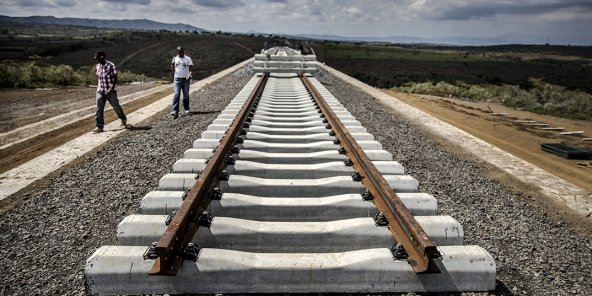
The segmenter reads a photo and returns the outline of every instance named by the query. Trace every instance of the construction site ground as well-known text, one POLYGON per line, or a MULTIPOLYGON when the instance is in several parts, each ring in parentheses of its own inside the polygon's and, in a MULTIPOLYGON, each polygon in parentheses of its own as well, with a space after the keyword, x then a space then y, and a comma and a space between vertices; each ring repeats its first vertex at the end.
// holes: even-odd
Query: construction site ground
POLYGON ((457 127, 491 144, 532 164, 572 183, 588 191, 592 191, 592 162, 588 160, 566 159, 542 150, 540 143, 566 143, 592 152, 592 141, 582 141, 586 137, 592 137, 592 122, 565 119, 546 115, 542 115, 506 107, 498 103, 484 102, 475 102, 459 99, 420 95, 412 95, 400 92, 386 91, 386 92, 411 105, 441 120, 457 127), (532 121, 549 124, 549 127, 563 127, 565 130, 543 130, 542 126, 530 125, 521 121, 532 121), (568 132, 570 131, 583 131, 583 134, 561 135, 560 132, 568 132), (506 115, 498 115, 502 112, 506 115))
MULTIPOLYGON (((413 95, 385 90, 385 92, 415 107, 465 131, 493 145, 590 192, 592 191, 592 161, 566 159, 541 150, 540 143, 568 143, 592 152, 592 142, 581 140, 592 135, 592 122, 572 120, 537 114, 505 107, 497 103, 473 102, 460 99, 413 95), (541 126, 530 126, 514 120, 526 120, 549 124, 552 127, 564 127, 566 131, 583 131, 583 134, 569 135, 560 135, 560 131, 552 130, 543 130, 541 126), (495 116, 491 112, 506 114, 495 116)), ((70 89, 36 90, 20 90, 0 91, 0 133, 77 109, 94 105, 94 88, 76 88, 70 89)), ((0 171, 5 172, 42 154, 94 128, 94 118, 70 125, 7 149, 0 151, 0 171)), ((168 94, 168 91, 161 91, 123 106, 126 112, 132 112, 168 94)), ((160 85, 161 84, 145 84, 141 85, 120 86, 120 96, 160 85)), ((592 229, 589 219, 576 219, 574 224, 587 223, 577 228, 587 233, 592 229)), ((516 181, 510 178, 497 178, 509 186, 520 190, 520 186, 515 186, 516 181)), ((110 110, 106 112, 106 122, 117 120, 114 111, 110 110)), ((558 204, 552 211, 556 214, 566 213, 558 204)), ((3 205, 3 212, 11 206, 3 205)))

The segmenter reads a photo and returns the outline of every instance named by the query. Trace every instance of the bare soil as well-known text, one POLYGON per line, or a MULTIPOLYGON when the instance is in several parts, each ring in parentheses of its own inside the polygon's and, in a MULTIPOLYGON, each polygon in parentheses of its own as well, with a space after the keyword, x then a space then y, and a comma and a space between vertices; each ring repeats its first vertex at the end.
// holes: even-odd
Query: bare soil
POLYGON ((541 148, 540 143, 567 143, 592 152, 592 142, 582 140, 582 137, 592 137, 592 122, 571 120, 544 115, 535 114, 506 107, 497 103, 487 102, 472 102, 459 99, 428 96, 420 96, 386 90, 385 92, 392 95, 413 106, 465 131, 509 153, 572 183, 592 193, 592 162, 588 160, 582 160, 566 159, 544 151, 541 148), (566 131, 584 131, 583 135, 560 135, 560 131, 543 130, 541 126, 532 126, 522 123, 516 123, 515 120, 531 120, 540 123, 547 123, 551 127, 564 127, 566 131), (507 116, 493 116, 491 110, 495 113, 507 113, 507 116))
MULTIPOLYGON (((592 137, 592 122, 571 120, 516 110, 491 102, 473 102, 452 98, 445 98, 430 96, 419 96, 387 90, 386 92, 432 115, 547 171, 592 192, 592 161, 565 159, 541 150, 540 143, 568 143, 580 148, 592 151, 592 142, 582 141, 582 137, 592 137), (541 123, 547 123, 552 127, 564 127, 566 131, 584 131, 584 135, 560 135, 558 131, 543 130, 542 127, 516 123, 516 120, 531 120, 541 123), (505 116, 492 116, 491 112, 508 114, 505 116)), ((95 104, 94 87, 42 90, 0 90, 0 133, 55 116, 95 104)), ((33 140, 0 152, 0 172, 6 171, 60 145, 93 128, 94 124, 93 120, 86 120, 63 128, 33 140)), ((124 107, 126 113, 132 112, 167 94, 168 90, 147 97, 124 107)), ((118 86, 119 97, 156 86, 150 83, 118 86)), ((107 122, 117 119, 113 111, 105 112, 107 122)))
MULTIPOLYGON (((37 90, 13 90, 0 92, 0 132, 5 132, 19 127, 85 107, 95 105, 95 88, 69 88, 67 89, 37 90)), ((0 150, 0 173, 5 172, 49 151, 95 128, 94 118, 89 118, 62 127, 58 129, 4 149, 0 150)), ((128 114, 154 102, 173 91, 172 89, 158 92, 122 105, 124 112, 128 114)), ((137 84, 135 85, 124 85, 118 86, 118 97, 160 85, 158 84, 137 84)), ((104 113, 106 123, 118 120, 114 110, 109 110, 104 113)))
MULTIPOLYGON (((426 96, 417 96, 399 92, 385 91, 407 103, 432 115, 541 168, 592 192, 592 160, 575 160, 565 159, 541 150, 540 143, 566 142, 584 149, 592 150, 592 143, 582 141, 582 137, 589 137, 592 133, 592 122, 569 120, 511 109, 495 103, 476 103, 457 99, 426 96), (566 131, 583 130, 585 135, 565 136, 559 135, 559 131, 546 131, 538 127, 514 123, 516 119, 548 123, 554 127, 565 127, 566 131), (490 109, 497 113, 507 113, 507 116, 492 116, 490 109)), ((76 88, 74 89, 40 90, 13 90, 0 92, 0 115, 2 132, 94 104, 94 88, 76 88)), ((0 151, 0 174, 49 151, 74 138, 89 131, 94 128, 94 119, 90 118, 67 126, 31 140, 0 151)), ((124 112, 129 113, 141 108, 167 95, 171 90, 165 90, 124 105, 124 112)), ((515 179, 505 176, 493 176, 509 187, 522 191, 535 191, 517 184, 515 179)), ((119 96, 145 89, 148 85, 132 85, 119 87, 119 96)), ((117 120, 116 114, 111 110, 105 112, 106 123, 117 120)), ((562 206, 548 204, 550 212, 563 213, 562 206)))
MULTIPOLYGON (((72 88, 54 89, 22 89, 0 90, 0 133, 2 133, 33 123, 69 112, 93 105, 95 104, 95 95, 96 87, 70 87, 72 88)), ((118 85, 118 97, 120 97, 157 86, 155 83, 145 83, 141 84, 118 85)))

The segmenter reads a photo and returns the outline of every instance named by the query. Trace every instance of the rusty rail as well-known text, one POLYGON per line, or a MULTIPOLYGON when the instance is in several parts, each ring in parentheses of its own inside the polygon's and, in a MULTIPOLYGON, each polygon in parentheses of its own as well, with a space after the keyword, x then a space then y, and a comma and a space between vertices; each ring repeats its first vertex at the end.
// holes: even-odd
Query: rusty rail
POLYGON ((353 168, 361 175, 363 184, 370 192, 379 211, 383 213, 388 222, 388 226, 396 241, 402 244, 408 256, 407 260, 416 273, 435 272, 440 272, 432 259, 439 253, 435 245, 430 239, 388 183, 377 169, 340 120, 331 109, 306 76, 300 75, 301 79, 324 114, 341 145, 353 163, 353 168))
POLYGON ((268 79, 267 73, 260 80, 229 128, 207 163, 204 169, 199 175, 195 183, 189 191, 185 199, 160 239, 155 248, 158 257, 150 272, 151 275, 175 275, 182 265, 183 259, 182 255, 184 247, 191 242, 199 226, 198 221, 198 217, 207 207, 211 199, 210 195, 216 185, 219 181, 219 177, 226 164, 226 158, 231 154, 232 148, 236 141, 256 99, 260 94, 268 79))

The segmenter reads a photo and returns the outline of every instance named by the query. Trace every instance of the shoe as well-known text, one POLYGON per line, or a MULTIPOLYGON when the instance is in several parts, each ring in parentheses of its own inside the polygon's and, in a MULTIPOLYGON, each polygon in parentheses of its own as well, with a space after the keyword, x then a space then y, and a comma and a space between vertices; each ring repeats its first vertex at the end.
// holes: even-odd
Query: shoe
POLYGON ((172 112, 170 113, 171 115, 174 119, 178 118, 178 113, 176 112, 172 112))
POLYGON ((121 120, 121 126, 124 126, 124 128, 127 124, 127 120, 126 119, 122 119, 124 120, 121 120))
POLYGON ((96 133, 100 133, 104 131, 103 128, 99 127, 96 128, 91 132, 96 133))
POLYGON ((190 114, 190 110, 186 110, 184 111, 185 115, 189 115, 190 114))

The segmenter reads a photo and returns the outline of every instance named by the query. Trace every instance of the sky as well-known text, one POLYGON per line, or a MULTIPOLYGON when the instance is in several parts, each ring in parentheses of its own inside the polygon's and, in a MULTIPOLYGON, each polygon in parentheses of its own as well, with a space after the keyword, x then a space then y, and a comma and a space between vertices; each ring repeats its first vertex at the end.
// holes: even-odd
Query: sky
POLYGON ((49 15, 57 17, 67 17, 109 19, 146 19, 168 23, 184 23, 209 30, 231 32, 254 32, 267 33, 336 35, 350 37, 412 36, 424 38, 465 37, 493 38, 509 36, 523 40, 527 43, 538 43, 592 45, 592 0, 356 0, 144 0, 0 0, 0 14, 11 16, 49 15))

